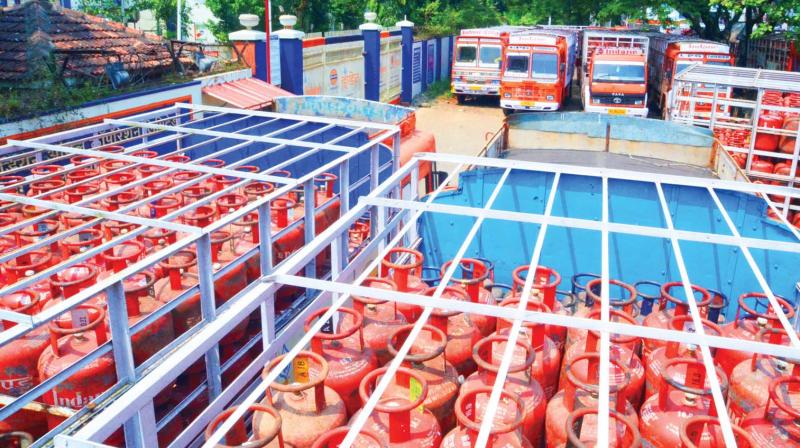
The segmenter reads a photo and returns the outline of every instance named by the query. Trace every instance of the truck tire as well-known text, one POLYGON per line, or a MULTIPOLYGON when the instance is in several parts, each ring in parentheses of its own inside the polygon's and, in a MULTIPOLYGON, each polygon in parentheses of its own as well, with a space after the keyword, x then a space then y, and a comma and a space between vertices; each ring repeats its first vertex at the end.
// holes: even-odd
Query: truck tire
POLYGON ((466 100, 466 96, 462 94, 456 94, 457 103, 460 105, 462 105, 464 104, 466 100))
POLYGON ((513 115, 515 111, 513 109, 503 108, 502 108, 504 115, 507 116, 513 115))

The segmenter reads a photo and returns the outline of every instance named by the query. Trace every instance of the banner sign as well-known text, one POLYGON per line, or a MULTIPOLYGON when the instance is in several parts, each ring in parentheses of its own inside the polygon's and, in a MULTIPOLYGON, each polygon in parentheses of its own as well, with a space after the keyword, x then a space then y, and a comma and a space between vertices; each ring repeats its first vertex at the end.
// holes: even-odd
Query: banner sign
POLYGON ((303 58, 304 68, 303 77, 304 95, 321 95, 340 96, 352 98, 365 98, 364 81, 363 41, 357 41, 317 46, 303 49, 303 58))
POLYGON ((380 101, 385 102, 389 102, 394 100, 399 97, 401 90, 402 57, 401 48, 401 36, 392 36, 381 40, 380 82, 380 101))

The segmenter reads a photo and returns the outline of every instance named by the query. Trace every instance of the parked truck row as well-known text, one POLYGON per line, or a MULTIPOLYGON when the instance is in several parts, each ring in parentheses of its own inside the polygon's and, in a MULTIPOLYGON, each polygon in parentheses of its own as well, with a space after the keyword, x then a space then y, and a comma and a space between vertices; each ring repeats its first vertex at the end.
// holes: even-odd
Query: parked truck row
POLYGON ((675 74, 695 63, 722 65, 732 65, 734 61, 728 45, 684 36, 620 29, 560 26, 506 27, 464 30, 456 39, 451 89, 461 104, 469 97, 484 96, 499 97, 500 105, 507 114, 517 111, 556 111, 562 109, 571 96, 572 84, 577 78, 583 111, 647 117, 652 107, 663 114, 675 74))

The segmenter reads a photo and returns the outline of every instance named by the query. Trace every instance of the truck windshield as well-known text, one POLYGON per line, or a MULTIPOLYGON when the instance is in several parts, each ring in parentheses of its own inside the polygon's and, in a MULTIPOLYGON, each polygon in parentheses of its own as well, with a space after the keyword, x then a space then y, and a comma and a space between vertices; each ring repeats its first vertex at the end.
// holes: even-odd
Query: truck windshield
POLYGON ((721 66, 730 66, 730 62, 726 61, 702 61, 699 60, 695 61, 679 61, 676 65, 676 69, 675 74, 677 74, 695 63, 700 63, 708 65, 721 66))
POLYGON ((506 74, 513 76, 527 76, 529 69, 529 61, 530 57, 527 55, 508 55, 506 62, 506 74))
POLYGON ((556 54, 546 53, 536 53, 533 55, 532 74, 533 78, 558 78, 558 57, 556 54))
POLYGON ((477 59, 477 46, 462 46, 464 45, 458 47, 458 50, 456 60, 456 64, 474 64, 477 59))
POLYGON ((645 68, 643 63, 624 64, 608 61, 610 62, 598 62, 594 64, 593 71, 593 81, 606 82, 621 82, 644 83, 645 75, 645 68))
POLYGON ((480 48, 480 66, 487 67, 500 68, 500 64, 502 60, 501 53, 501 47, 497 46, 486 46, 482 45, 480 48))

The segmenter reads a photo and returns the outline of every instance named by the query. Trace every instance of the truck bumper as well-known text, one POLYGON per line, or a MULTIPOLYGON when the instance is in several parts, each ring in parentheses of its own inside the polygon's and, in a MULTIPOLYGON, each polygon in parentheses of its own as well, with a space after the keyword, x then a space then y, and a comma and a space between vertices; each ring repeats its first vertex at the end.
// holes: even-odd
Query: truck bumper
POLYGON ((502 108, 507 109, 523 111, 557 111, 561 105, 557 102, 527 101, 501 99, 500 104, 502 108))
POLYGON ((454 83, 451 89, 452 93, 462 95, 470 95, 499 96, 500 85, 494 85, 471 84, 463 83, 454 83))
POLYGON ((614 115, 622 115, 647 118, 649 111, 649 109, 645 107, 641 108, 615 107, 597 106, 587 104, 584 108, 585 112, 590 112, 614 115))

